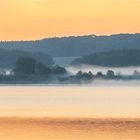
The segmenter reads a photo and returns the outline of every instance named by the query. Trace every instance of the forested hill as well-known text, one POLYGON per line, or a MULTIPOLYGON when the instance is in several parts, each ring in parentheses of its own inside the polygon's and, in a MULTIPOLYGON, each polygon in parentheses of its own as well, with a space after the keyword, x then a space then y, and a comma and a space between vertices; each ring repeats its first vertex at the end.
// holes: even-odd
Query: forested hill
POLYGON ((140 66, 140 50, 130 49, 126 50, 115 50, 107 52, 103 52, 97 53, 90 55, 86 56, 76 59, 71 63, 74 65, 79 65, 83 64, 96 65, 101 66, 114 67, 118 67, 135 66, 140 66))
POLYGON ((4 69, 2 68, 9 69, 14 68, 17 60, 20 57, 31 57, 42 63, 46 65, 50 65, 54 64, 54 62, 52 58, 46 54, 40 53, 34 53, 21 51, 15 50, 10 50, 0 49, 0 69, 4 69))
POLYGON ((50 38, 41 40, 33 41, 18 41, 0 42, 0 48, 12 49, 28 51, 35 52, 42 52, 48 54, 52 56, 59 56, 57 57, 66 56, 82 56, 92 54, 92 53, 108 51, 116 49, 127 49, 131 48, 140 49, 140 34, 115 34, 117 35, 103 36, 90 35, 88 36, 79 36, 75 37, 73 36, 69 37, 55 38, 50 38))

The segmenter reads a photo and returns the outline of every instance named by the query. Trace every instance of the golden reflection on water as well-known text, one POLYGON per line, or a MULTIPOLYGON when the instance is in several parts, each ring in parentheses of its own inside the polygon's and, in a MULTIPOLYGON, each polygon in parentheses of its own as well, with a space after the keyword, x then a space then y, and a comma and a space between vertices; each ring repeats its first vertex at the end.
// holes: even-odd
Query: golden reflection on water
POLYGON ((41 87, 0 87, 0 140, 140 140, 140 88, 138 87, 111 87, 113 88, 105 87, 41 87))
POLYGON ((136 119, 56 119, 36 118, 1 118, 0 121, 0 139, 3 140, 139 140, 140 138, 140 120, 136 119))

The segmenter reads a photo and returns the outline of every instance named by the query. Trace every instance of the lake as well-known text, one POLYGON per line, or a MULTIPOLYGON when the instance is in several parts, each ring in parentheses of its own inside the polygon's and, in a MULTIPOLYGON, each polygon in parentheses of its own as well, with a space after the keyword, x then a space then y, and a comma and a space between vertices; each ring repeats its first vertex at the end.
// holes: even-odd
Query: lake
POLYGON ((38 86, 32 87, 26 86, 24 87, 0 87, 0 115, 13 116, 36 116, 63 117, 118 117, 131 117, 131 118, 140 116, 140 109, 139 111, 140 103, 140 88, 138 87, 95 87, 87 86, 89 87, 84 86, 78 87, 71 86, 67 87, 68 86, 62 87, 52 87, 38 86))
POLYGON ((51 140, 89 140, 93 139, 100 140, 139 140, 140 138, 140 87, 121 87, 117 86, 113 87, 97 87, 85 86, 81 87, 73 86, 54 87, 38 86, 10 87, 0 87, 0 139, 5 140, 44 140, 44 139, 51 140))

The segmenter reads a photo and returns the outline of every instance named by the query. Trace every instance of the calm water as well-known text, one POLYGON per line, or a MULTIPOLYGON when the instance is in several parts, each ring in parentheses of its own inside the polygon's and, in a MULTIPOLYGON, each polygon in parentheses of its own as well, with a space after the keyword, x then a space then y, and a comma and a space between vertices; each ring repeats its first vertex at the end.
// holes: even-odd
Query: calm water
POLYGON ((85 87, 47 87, 38 87, 40 86, 34 87, 28 87, 0 87, 0 115, 3 116, 43 116, 56 117, 54 116, 63 117, 132 117, 130 118, 140 117, 140 88, 138 87, 85 87))
POLYGON ((43 118, 45 119, 40 119, 34 118, 36 119, 26 118, 1 118, 0 121, 0 139, 5 140, 139 140, 140 138, 140 120, 132 119, 127 120, 119 119, 118 120, 112 119, 82 119, 53 119, 49 119, 43 118))
POLYGON ((71 140, 134 140, 140 140, 140 87, 28 87, 24 87, 0 87, 0 139, 5 140, 71 140))

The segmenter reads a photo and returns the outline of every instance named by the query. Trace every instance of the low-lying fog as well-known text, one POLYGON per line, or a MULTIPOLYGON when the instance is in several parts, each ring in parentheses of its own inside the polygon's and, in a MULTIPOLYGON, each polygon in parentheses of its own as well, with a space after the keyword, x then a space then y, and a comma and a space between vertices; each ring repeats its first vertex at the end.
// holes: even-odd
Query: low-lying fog
POLYGON ((67 70, 73 74, 75 74, 80 70, 84 71, 82 72, 87 72, 91 71, 94 74, 100 71, 104 74, 109 70, 113 70, 115 73, 116 74, 131 75, 133 74, 134 70, 136 70, 140 72, 140 67, 116 67, 118 68, 114 67, 110 67, 112 68, 108 67, 95 66, 87 65, 83 65, 79 67, 77 67, 71 66, 72 61, 77 58, 79 57, 54 57, 55 64, 65 67, 66 67, 67 70))
POLYGON ((101 72, 104 74, 107 74, 105 73, 109 70, 113 70, 115 73, 116 74, 131 75, 133 74, 135 70, 136 70, 140 72, 140 67, 107 67, 95 66, 87 65, 83 65, 78 67, 70 66, 66 67, 67 70, 72 73, 75 74, 80 70, 84 72, 88 72, 90 71, 94 74, 95 74, 100 71, 101 72))
MULTIPOLYGON (((106 74, 108 70, 113 70, 116 75, 120 74, 125 75, 133 75, 133 74, 135 70, 139 72, 140 72, 140 67, 110 67, 94 66, 89 65, 75 66, 71 66, 71 62, 76 58, 78 57, 55 57, 54 59, 56 64, 57 64, 66 68, 68 72, 69 71, 72 74, 76 74, 77 72, 81 70, 83 72, 87 72, 91 71, 94 75, 95 74, 100 71, 101 72, 104 74, 106 74)), ((109 81, 103 80, 95 80, 89 85, 93 84, 91 85, 100 86, 107 86, 105 85, 109 86, 111 85, 116 86, 117 85, 122 86, 126 86, 124 85, 129 86, 127 85, 134 86, 139 86, 140 84, 140 80, 133 80, 127 81, 119 80, 115 81, 117 80, 107 80, 109 81)), ((84 83, 83 84, 84 86, 84 83)))
MULTIPOLYGON (((109 80, 97 79, 99 78, 89 81, 89 82, 83 81, 81 79, 80 84, 85 85, 85 82, 86 82, 86 86, 87 84, 91 85, 91 84, 96 86, 101 85, 101 86, 108 85, 106 86, 115 85, 113 86, 117 85, 122 86, 126 85, 126 86, 130 85, 135 86, 139 86, 140 84, 140 74, 139 74, 140 70, 140 66, 138 67, 110 67, 94 66, 90 65, 72 66, 71 64, 73 60, 77 58, 78 57, 56 57, 54 58, 53 58, 55 62, 55 65, 58 65, 66 68, 66 70, 71 74, 69 75, 74 75, 78 72, 80 71, 85 72, 89 72, 89 71, 93 73, 93 75, 96 75, 98 71, 99 72, 103 72, 101 73, 106 74, 108 70, 110 70, 114 71, 115 75, 122 75, 126 77, 128 77, 124 75, 127 75, 132 76, 134 73, 135 70, 135 78, 130 79, 132 78, 126 80, 125 78, 119 79, 107 79, 109 80), (136 77, 139 76, 139 78, 136 77), (138 75, 136 75, 137 73, 138 75)), ((75 84, 73 85, 77 84, 75 83, 71 80, 68 79, 65 83, 65 81, 61 83, 60 82, 59 80, 55 79, 50 79, 50 84, 54 85, 54 84, 58 85, 63 83, 64 84, 75 84)), ((7 75, 11 74, 9 69, 8 71, 7 69, 6 73, 7 75)), ((40 84, 42 84, 41 82, 40 84)), ((44 82, 43 84, 45 84, 44 82)), ((48 83, 47 84, 48 86, 48 83)))

